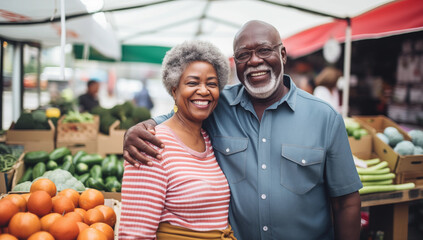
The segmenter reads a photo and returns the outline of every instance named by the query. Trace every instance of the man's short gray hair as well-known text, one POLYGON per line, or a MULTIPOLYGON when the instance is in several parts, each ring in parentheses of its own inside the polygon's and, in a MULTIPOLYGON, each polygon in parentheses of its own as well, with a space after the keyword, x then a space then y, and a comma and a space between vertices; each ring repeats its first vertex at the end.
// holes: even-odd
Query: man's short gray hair
POLYGON ((229 67, 228 58, 215 46, 209 42, 197 40, 190 41, 186 41, 181 44, 175 46, 166 53, 162 65, 162 80, 165 87, 171 96, 172 94, 172 88, 176 88, 178 85, 181 77, 187 66, 191 63, 197 61, 202 61, 210 63, 214 68, 217 74, 219 87, 221 91, 226 84, 229 77, 229 67))

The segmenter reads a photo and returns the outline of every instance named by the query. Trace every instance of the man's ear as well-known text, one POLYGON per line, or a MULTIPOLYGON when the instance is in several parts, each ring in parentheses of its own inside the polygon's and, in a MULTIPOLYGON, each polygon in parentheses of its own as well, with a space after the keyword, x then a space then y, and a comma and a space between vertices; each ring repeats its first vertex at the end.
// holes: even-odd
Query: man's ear
POLYGON ((281 53, 283 64, 286 64, 287 60, 287 56, 286 49, 284 46, 282 46, 281 51, 281 53))

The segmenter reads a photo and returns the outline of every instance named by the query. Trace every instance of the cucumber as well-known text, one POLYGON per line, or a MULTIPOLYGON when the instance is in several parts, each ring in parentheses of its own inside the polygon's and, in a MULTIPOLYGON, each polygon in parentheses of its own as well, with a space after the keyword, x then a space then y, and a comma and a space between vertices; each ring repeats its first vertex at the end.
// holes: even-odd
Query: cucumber
POLYGON ((73 158, 71 154, 68 155, 67 155, 63 158, 63 162, 70 161, 73 163, 73 158))
POLYGON ((387 180, 376 181, 372 181, 366 182, 367 181, 362 182, 363 186, 379 185, 388 185, 393 184, 393 179, 389 179, 387 180))
POLYGON ((124 170, 124 161, 122 160, 118 160, 118 162, 116 166, 117 168, 117 177, 120 182, 122 181, 124 170))
POLYGON ((102 179, 102 173, 101 166, 99 165, 95 165, 91 167, 90 172, 91 177, 95 179, 102 179))
POLYGON ((403 190, 411 189, 415 187, 415 184, 413 183, 403 183, 405 184, 389 185, 365 186, 359 190, 360 195, 361 194, 364 194, 380 192, 396 191, 403 190))
POLYGON ((388 163, 385 161, 383 161, 373 166, 366 168, 367 169, 375 170, 382 169, 388 167, 388 163))
POLYGON ((97 179, 95 179, 91 177, 86 181, 86 186, 90 188, 92 188, 102 191, 107 191, 107 187, 101 182, 97 179))
POLYGON ((120 192, 121 190, 121 184, 117 179, 113 179, 115 180, 112 180, 108 182, 107 181, 105 185, 107 189, 110 192, 120 192))
POLYGON ((83 156, 79 159, 78 163, 84 163, 88 165, 89 166, 98 165, 102 163, 103 159, 103 157, 101 155, 97 154, 88 154, 83 156))
POLYGON ((48 158, 49 160, 49 156, 48 152, 44 151, 33 151, 25 154, 24 158, 24 162, 26 165, 33 166, 37 164, 39 162, 47 162, 48 158))
POLYGON ((28 181, 32 181, 32 176, 33 168, 30 166, 26 168, 26 170, 21 178, 18 183, 18 184, 24 182, 28 181))
POLYGON ((362 160, 368 165, 366 166, 370 166, 380 163, 380 159, 379 158, 373 158, 375 159, 362 160))
POLYGON ((90 174, 89 173, 85 173, 85 174, 80 175, 78 179, 79 181, 85 185, 86 185, 87 180, 90 178, 90 174))
POLYGON ((102 174, 104 177, 111 176, 117 176, 118 168, 117 170, 117 165, 118 161, 117 157, 111 157, 108 159, 110 160, 105 163, 107 164, 102 164, 102 174))
POLYGON ((71 153, 71 151, 66 147, 59 147, 61 148, 54 149, 49 155, 49 159, 60 163, 66 155, 70 155, 71 153))
POLYGON ((46 169, 49 170, 53 170, 58 168, 59 167, 57 163, 58 162, 52 161, 54 160, 49 160, 46 164, 46 169))
POLYGON ((78 164, 80 158, 88 153, 84 152, 86 151, 81 150, 76 153, 75 154, 73 157, 73 164, 76 165, 77 165, 77 162, 78 164))
POLYGON ((116 176, 109 176, 105 178, 106 185, 109 181, 110 182, 116 180, 118 180, 116 176))
POLYGON ((87 164, 83 163, 77 163, 75 167, 76 173, 81 174, 89 173, 89 166, 87 164))
POLYGON ((61 168, 61 169, 65 170, 69 172, 73 175, 75 172, 75 167, 72 162, 72 160, 68 160, 64 162, 61 168))
POLYGON ((363 175, 381 174, 385 174, 390 172, 390 169, 388 168, 377 169, 365 168, 357 168, 357 170, 358 174, 363 175))
POLYGON ((36 164, 33 169, 32 174, 32 179, 35 179, 43 175, 46 171, 46 164, 44 162, 40 162, 36 164))
POLYGON ((368 175, 359 175, 360 180, 363 181, 376 181, 392 179, 396 178, 394 173, 386 173, 386 174, 368 175))

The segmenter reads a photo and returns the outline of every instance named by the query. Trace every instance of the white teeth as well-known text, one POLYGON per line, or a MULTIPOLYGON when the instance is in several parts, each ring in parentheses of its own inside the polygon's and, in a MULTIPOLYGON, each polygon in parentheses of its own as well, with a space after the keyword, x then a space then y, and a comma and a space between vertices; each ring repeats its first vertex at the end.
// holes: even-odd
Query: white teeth
POLYGON ((251 76, 254 77, 264 75, 267 73, 265 72, 259 72, 257 73, 251 73, 251 76))
POLYGON ((204 106, 208 104, 209 101, 193 101, 194 104, 200 105, 204 106))

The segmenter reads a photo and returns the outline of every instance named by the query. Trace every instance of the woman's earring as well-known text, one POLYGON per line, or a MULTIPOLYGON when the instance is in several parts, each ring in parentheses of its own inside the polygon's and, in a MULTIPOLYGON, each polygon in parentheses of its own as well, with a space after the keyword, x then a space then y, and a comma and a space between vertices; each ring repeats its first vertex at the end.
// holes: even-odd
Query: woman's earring
POLYGON ((176 104, 175 104, 173 108, 174 113, 176 113, 178 110, 178 108, 176 104))

